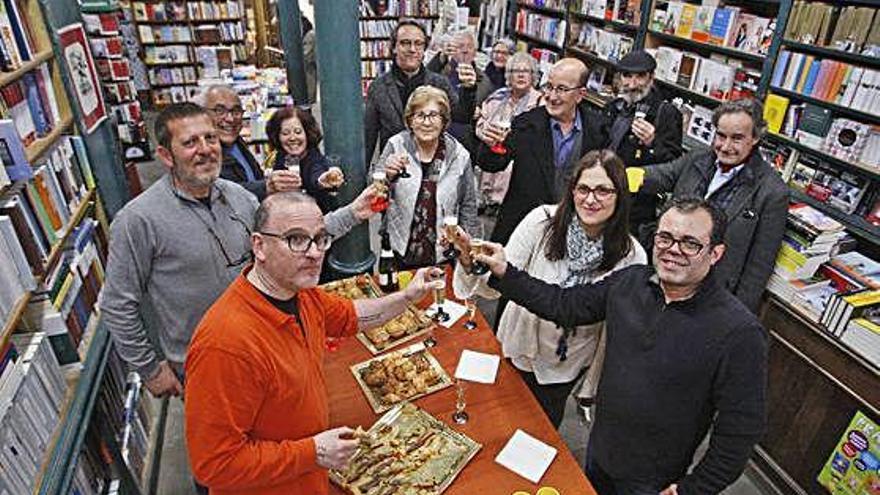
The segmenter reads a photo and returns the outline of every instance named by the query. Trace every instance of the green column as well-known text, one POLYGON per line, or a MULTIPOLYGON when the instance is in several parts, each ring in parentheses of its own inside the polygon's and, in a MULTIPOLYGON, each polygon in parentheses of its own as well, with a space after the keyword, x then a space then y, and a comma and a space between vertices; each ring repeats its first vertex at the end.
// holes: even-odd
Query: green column
MULTIPOLYGON (((360 82, 360 49, 358 23, 358 2, 350 0, 321 0, 315 2, 315 22, 321 111, 325 151, 328 156, 334 154, 340 157, 347 180, 339 196, 340 205, 349 203, 365 186, 366 172, 363 156, 363 100, 360 82)), ((369 248, 369 227, 365 222, 335 243, 330 255, 330 263, 333 269, 346 276, 371 270, 375 259, 369 248)))
POLYGON ((301 14, 297 0, 278 0, 277 4, 281 42, 286 63, 287 77, 289 90, 296 104, 306 104, 308 100, 305 76, 305 68, 303 50, 301 14))

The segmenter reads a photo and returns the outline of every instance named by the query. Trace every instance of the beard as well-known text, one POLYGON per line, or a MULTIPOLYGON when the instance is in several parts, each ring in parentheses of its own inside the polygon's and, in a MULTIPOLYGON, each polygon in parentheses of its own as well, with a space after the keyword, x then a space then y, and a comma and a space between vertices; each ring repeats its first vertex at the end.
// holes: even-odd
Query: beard
POLYGON ((197 190, 211 187, 219 176, 220 172, 219 165, 214 172, 210 174, 198 174, 188 170, 181 166, 175 158, 173 161, 173 167, 171 171, 172 176, 177 183, 190 190, 197 190))
POLYGON ((644 86, 646 87, 627 90, 622 90, 620 93, 620 97, 624 99, 627 103, 631 105, 636 103, 642 100, 649 94, 651 89, 651 85, 644 86))

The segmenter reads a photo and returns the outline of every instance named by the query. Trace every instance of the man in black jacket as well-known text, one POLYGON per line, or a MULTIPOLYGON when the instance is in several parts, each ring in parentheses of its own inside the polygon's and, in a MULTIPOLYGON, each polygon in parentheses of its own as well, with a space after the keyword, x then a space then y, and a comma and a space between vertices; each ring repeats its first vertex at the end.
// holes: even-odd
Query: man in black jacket
POLYGON ((227 85, 215 85, 208 88, 202 96, 203 104, 210 114, 222 146, 222 163, 220 177, 238 183, 257 197, 261 201, 269 194, 278 191, 295 189, 301 185, 300 179, 290 172, 280 171, 266 178, 259 164, 240 136, 243 124, 243 116, 244 112, 240 98, 233 88, 227 85))
MULTIPOLYGON (((682 115, 676 107, 665 99, 661 90, 654 85, 655 58, 643 50, 636 50, 623 57, 616 67, 620 79, 619 96, 605 107, 608 125, 609 147, 614 150, 627 166, 648 166, 673 160, 682 154, 682 115)), ((658 196, 641 193, 636 193, 633 197, 630 219, 630 229, 649 250, 651 231, 641 236, 639 229, 642 224, 655 222, 658 196)))
POLYGON ((635 265, 620 271, 595 284, 564 288, 540 281, 506 263, 502 246, 489 242, 489 254, 476 255, 476 260, 488 263, 493 274, 490 285, 540 317, 568 327, 605 321, 607 332, 606 354, 596 398, 596 418, 589 440, 586 465, 587 475, 600 495, 632 494, 701 495, 718 493, 741 475, 753 448, 765 430, 767 334, 754 315, 724 288, 713 269, 725 252, 724 240, 725 220, 723 212, 701 198, 677 198, 661 216, 653 247, 654 266, 635 265), (696 449, 711 427, 708 450, 689 475, 688 469, 696 449))
POLYGON ((693 195, 705 198, 724 211, 729 221, 725 242, 727 254, 719 264, 716 271, 721 283, 753 312, 757 312, 762 296, 775 263, 777 253, 783 237, 788 210, 788 188, 779 175, 762 157, 757 146, 766 127, 761 104, 756 101, 744 99, 724 103, 715 109, 712 119, 716 129, 711 150, 697 149, 671 162, 645 168, 644 183, 640 191, 650 194, 672 192, 674 196, 693 195))
POLYGON ((528 212, 540 205, 557 203, 574 164, 587 152, 605 147, 607 140, 603 116, 581 104, 586 90, 587 67, 575 58, 563 58, 551 68, 547 83, 542 87, 545 104, 520 115, 513 120, 509 133, 495 122, 489 122, 486 128, 485 138, 478 148, 476 163, 485 172, 500 172, 513 162, 509 188, 500 208, 499 217, 491 237, 494 242, 506 243, 515 228, 528 212), (504 143, 507 152, 499 155, 490 148, 501 139, 504 143))

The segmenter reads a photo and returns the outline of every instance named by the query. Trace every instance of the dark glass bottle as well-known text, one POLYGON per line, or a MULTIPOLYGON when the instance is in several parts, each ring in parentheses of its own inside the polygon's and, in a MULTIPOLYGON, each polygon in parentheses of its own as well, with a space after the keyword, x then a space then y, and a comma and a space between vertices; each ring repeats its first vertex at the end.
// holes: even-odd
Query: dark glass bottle
POLYGON ((382 234, 381 239, 381 247, 378 270, 379 272, 379 282, 381 290, 387 294, 395 292, 399 289, 397 269, 394 254, 391 248, 389 235, 387 232, 382 234))

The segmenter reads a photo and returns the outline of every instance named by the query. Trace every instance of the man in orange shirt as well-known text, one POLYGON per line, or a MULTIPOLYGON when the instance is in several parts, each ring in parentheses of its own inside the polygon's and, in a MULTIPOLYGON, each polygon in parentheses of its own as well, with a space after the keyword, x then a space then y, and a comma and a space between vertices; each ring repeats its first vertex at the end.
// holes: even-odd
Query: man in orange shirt
POLYGON ((214 494, 326 494, 329 490, 327 469, 343 467, 356 448, 350 427, 329 429, 329 416, 323 364, 325 336, 353 335, 357 330, 380 325, 404 311, 408 303, 422 299, 438 282, 428 281, 443 274, 437 267, 420 270, 405 290, 379 299, 352 301, 327 294, 316 287, 324 254, 330 245, 320 210, 312 197, 293 192, 270 195, 258 209, 251 239, 254 260, 210 308, 196 330, 186 360, 187 387, 185 405, 187 446, 195 478, 214 494))

